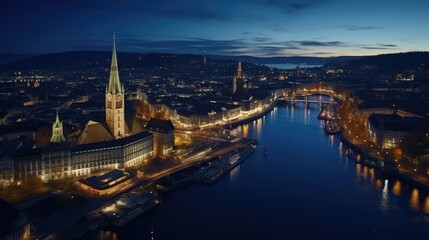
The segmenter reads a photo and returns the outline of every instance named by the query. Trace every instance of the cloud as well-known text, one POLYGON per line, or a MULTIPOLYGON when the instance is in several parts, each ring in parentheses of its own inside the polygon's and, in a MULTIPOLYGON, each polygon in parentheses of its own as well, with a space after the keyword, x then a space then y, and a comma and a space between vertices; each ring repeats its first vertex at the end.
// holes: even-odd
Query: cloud
MULTIPOLYGON (((117 38, 117 47, 119 51, 148 52, 176 53, 187 54, 199 54, 205 51, 209 54, 232 55, 239 55, 272 56, 279 56, 284 55, 287 50, 297 50, 302 48, 295 42, 277 42, 267 38, 258 38, 223 40, 217 40, 201 38, 186 38, 170 40, 151 40, 135 38, 117 38)), ((104 41, 100 41, 88 39, 79 43, 76 49, 82 49, 111 50, 111 43, 104 41)))
POLYGON ((374 30, 383 29, 382 27, 374 26, 368 25, 370 26, 365 26, 349 25, 340 25, 339 28, 350 31, 368 30, 374 30))
POLYGON ((374 46, 365 46, 361 47, 362 49, 375 50, 384 50, 397 48, 399 46, 392 44, 378 44, 374 46))
POLYGON ((302 46, 315 47, 326 47, 341 46, 345 44, 339 41, 319 42, 321 41, 296 41, 294 42, 302 46))
MULTIPOLYGON (((310 40, 303 40, 279 41, 269 38, 264 37, 256 38, 240 38, 228 40, 217 40, 202 38, 185 38, 170 40, 152 40, 129 37, 119 37, 117 40, 118 51, 149 52, 174 53, 187 54, 200 54, 206 50, 208 54, 231 55, 275 56, 296 55, 299 53, 307 55, 306 52, 314 52, 315 55, 332 55, 331 51, 322 51, 325 49, 335 47, 353 47, 353 45, 348 44, 338 41, 326 41, 326 42, 310 40)), ((87 40, 75 48, 80 49, 90 49, 105 50, 109 51, 111 48, 111 43, 106 41, 87 40)), ((365 47, 372 47, 370 46, 362 46, 365 47)))
POLYGON ((395 48, 399 46, 392 44, 391 44, 381 44, 381 46, 386 47, 395 48))
POLYGON ((256 3, 259 5, 273 7, 278 9, 286 13, 292 13, 309 9, 332 2, 332 0, 300 0, 302 1, 294 0, 256 0, 256 3))
POLYGON ((314 52, 310 53, 310 55, 332 55, 335 53, 331 52, 314 52))
POLYGON ((284 25, 280 24, 270 23, 272 24, 266 24, 265 28, 270 29, 274 32, 288 32, 288 31, 285 27, 284 29, 284 25))
MULTIPOLYGON (((279 41, 275 39, 267 37, 254 37, 246 36, 239 38, 226 40, 220 39, 196 38, 182 38, 162 40, 140 39, 142 38, 131 36, 124 36, 118 35, 116 40, 118 51, 139 52, 152 52, 167 53, 190 54, 200 54, 204 51, 211 55, 242 55, 265 56, 276 56, 295 55, 299 54, 306 55, 310 52, 316 55, 333 55, 330 49, 356 47, 355 45, 339 41, 294 40, 288 41, 279 41)), ((111 51, 111 39, 103 39, 99 41, 94 39, 88 39, 77 44, 75 49, 98 50, 111 51)), ((384 47, 393 46, 392 44, 380 44, 376 47, 384 47)), ((360 45, 359 47, 374 47, 372 46, 360 45)))
POLYGON ((264 42, 268 42, 273 41, 273 39, 266 37, 256 37, 251 40, 253 41, 262 43, 264 42))
POLYGON ((206 9, 202 6, 197 6, 195 3, 188 6, 179 2, 171 1, 160 1, 138 0, 123 0, 119 1, 115 0, 106 0, 102 1, 88 0, 47 0, 43 3, 49 6, 60 6, 70 8, 81 9, 86 10, 107 11, 118 13, 125 13, 145 15, 159 16, 164 18, 196 20, 213 20, 224 21, 230 19, 230 17, 225 11, 213 11, 206 9))

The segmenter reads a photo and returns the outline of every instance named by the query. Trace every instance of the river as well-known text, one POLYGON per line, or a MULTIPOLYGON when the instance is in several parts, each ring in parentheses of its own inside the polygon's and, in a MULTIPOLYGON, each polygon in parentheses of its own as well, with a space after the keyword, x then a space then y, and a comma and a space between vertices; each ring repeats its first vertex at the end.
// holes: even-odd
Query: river
POLYGON ((323 122, 316 118, 319 110, 316 104, 306 111, 303 105, 276 107, 264 117, 243 126, 243 131, 247 137, 257 139, 259 143, 256 152, 235 169, 219 181, 211 185, 203 185, 195 184, 185 188, 163 194, 161 204, 115 233, 110 231, 100 232, 98 238, 107 239, 151 239, 151 229, 155 239, 327 239, 427 239, 429 235, 429 196, 423 192, 398 180, 386 176, 374 169, 358 164, 344 156, 345 147, 340 141, 338 136, 327 136, 323 129, 323 122), (267 156, 263 155, 264 147, 268 152, 267 156))

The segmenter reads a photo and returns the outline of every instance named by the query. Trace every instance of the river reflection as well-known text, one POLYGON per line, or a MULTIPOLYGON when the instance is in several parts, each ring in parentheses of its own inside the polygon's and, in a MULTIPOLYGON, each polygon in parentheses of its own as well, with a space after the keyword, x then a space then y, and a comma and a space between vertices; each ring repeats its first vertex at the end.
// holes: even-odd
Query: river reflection
POLYGON ((211 185, 195 184, 186 188, 162 194, 161 205, 117 231, 118 239, 148 239, 151 227, 157 228, 157 239, 328 239, 426 239, 421 236, 429 236, 429 224, 426 216, 429 212, 429 198, 427 194, 399 180, 384 174, 375 169, 355 162, 344 155, 346 147, 341 144, 338 136, 328 137, 323 130, 323 122, 317 119, 318 108, 313 104, 309 113, 302 105, 277 107, 263 119, 242 126, 243 136, 258 139, 258 146, 255 153, 219 181, 211 185), (264 159, 263 148, 268 149, 268 155, 264 159))
POLYGON ((232 180, 236 177, 238 176, 240 169, 240 165, 236 166, 235 168, 231 170, 229 176, 230 174, 230 177, 232 180))
POLYGON ((400 196, 401 194, 401 182, 398 180, 396 180, 392 188, 392 193, 397 196, 400 196))
POLYGON ((388 184, 389 182, 387 178, 384 183, 384 187, 382 191, 382 195, 380 203, 380 208, 384 214, 388 213, 390 206, 389 195, 388 184))
POLYGON ((418 211, 420 209, 419 198, 419 190, 415 188, 412 191, 409 202, 410 202, 410 207, 415 210, 418 211))

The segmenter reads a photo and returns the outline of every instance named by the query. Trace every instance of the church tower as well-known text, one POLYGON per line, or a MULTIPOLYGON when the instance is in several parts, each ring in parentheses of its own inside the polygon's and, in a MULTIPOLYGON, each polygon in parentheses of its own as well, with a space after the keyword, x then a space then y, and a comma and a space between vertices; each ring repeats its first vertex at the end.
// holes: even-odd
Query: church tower
POLYGON ((119 77, 117 59, 115 39, 115 35, 113 35, 113 48, 111 64, 109 82, 106 88, 106 96, 105 98, 106 102, 105 106, 106 112, 106 122, 113 137, 118 138, 125 134, 124 103, 124 88, 120 81, 119 77))
POLYGON ((63 126, 59 119, 58 113, 57 111, 56 119, 52 126, 52 136, 50 140, 51 143, 58 143, 65 142, 66 140, 63 134, 63 126))
POLYGON ((203 60, 203 64, 207 64, 207 58, 206 51, 204 51, 203 60))
POLYGON ((244 82, 244 73, 243 73, 241 61, 239 61, 238 64, 237 72, 233 79, 233 94, 235 94, 238 92, 240 93, 242 90, 244 82))

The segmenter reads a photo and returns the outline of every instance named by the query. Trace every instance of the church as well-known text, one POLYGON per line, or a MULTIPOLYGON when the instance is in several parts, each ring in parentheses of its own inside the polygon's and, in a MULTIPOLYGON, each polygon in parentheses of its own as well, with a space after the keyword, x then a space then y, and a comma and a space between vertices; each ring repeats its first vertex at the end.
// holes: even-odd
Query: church
POLYGON ((125 103, 124 98, 125 92, 124 87, 120 80, 119 76, 115 40, 114 36, 109 82, 106 87, 105 100, 105 122, 89 121, 79 137, 76 143, 73 144, 67 141, 63 134, 63 127, 58 114, 52 128, 52 136, 49 143, 41 148, 37 148, 24 151, 16 151, 14 158, 14 165, 15 179, 25 179, 32 176, 40 177, 44 182, 53 179, 58 179, 70 176, 82 176, 109 169, 121 169, 139 165, 145 162, 153 156, 154 142, 154 138, 152 133, 144 130, 143 126, 135 116, 129 118, 125 118, 125 103))
POLYGON ((79 138, 77 142, 78 145, 100 142, 123 138, 143 131, 144 127, 136 117, 132 116, 126 119, 125 116, 125 103, 124 99, 125 93, 124 87, 120 80, 119 75, 116 50, 115 35, 113 38, 113 47, 110 71, 110 75, 108 85, 106 86, 105 101, 105 122, 89 121, 79 138))
POLYGON ((247 81, 242 68, 242 64, 240 60, 238 63, 237 71, 234 77, 233 78, 233 88, 232 90, 233 98, 241 100, 242 98, 246 98, 248 94, 248 88, 247 81))

